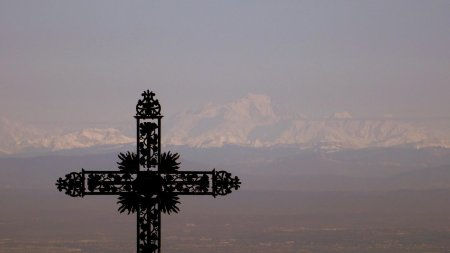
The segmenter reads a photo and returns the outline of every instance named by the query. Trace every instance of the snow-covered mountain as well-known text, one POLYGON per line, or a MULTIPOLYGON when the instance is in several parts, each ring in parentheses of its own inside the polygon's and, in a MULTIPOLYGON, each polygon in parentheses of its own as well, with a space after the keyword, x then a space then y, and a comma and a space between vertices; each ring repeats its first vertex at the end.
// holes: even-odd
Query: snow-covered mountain
POLYGON ((209 104, 204 106, 200 111, 194 112, 189 111, 181 113, 172 121, 172 125, 164 139, 166 144, 179 145, 185 145, 199 147, 218 147, 225 144, 252 145, 250 133, 256 129, 266 126, 271 126, 277 123, 280 117, 274 111, 270 98, 266 96, 256 95, 250 95, 239 100, 226 105, 217 105, 209 104))
POLYGON ((15 153, 19 151, 24 147, 31 146, 33 141, 39 138, 43 135, 43 132, 36 129, 32 127, 25 127, 17 122, 9 120, 5 118, 0 117, 0 154, 4 153, 5 154, 15 153))
MULTIPOLYGON (((270 97, 264 95, 250 94, 238 100, 223 105, 215 104, 208 104, 196 111, 188 111, 182 112, 168 120, 163 122, 164 126, 162 140, 164 145, 171 145, 207 148, 212 147, 221 147, 225 145, 235 145, 247 147, 295 147, 301 149, 327 150, 356 149, 375 147, 441 147, 450 148, 450 137, 434 136, 434 132, 405 121, 396 120, 391 118, 371 119, 363 119, 353 118, 351 114, 347 112, 336 113, 327 118, 310 118, 303 116, 289 114, 274 104, 270 97)), ((22 125, 16 122, 0 117, 0 154, 11 154, 36 150, 54 151, 98 147, 111 147, 121 145, 134 144, 135 139, 114 128, 92 128, 75 131, 50 131, 22 125)))
POLYGON ((304 116, 290 115, 285 112, 281 112, 272 102, 269 96, 251 94, 236 101, 223 105, 209 104, 197 111, 187 111, 179 114, 172 121, 172 126, 163 139, 165 144, 174 145, 186 145, 194 147, 220 147, 228 144, 252 147, 289 146, 295 146, 302 149, 323 149, 332 150, 349 148, 354 149, 372 147, 387 147, 400 146, 423 147, 433 146, 450 147, 450 142, 446 139, 436 137, 429 131, 406 122, 388 118, 378 119, 354 119, 349 112, 336 113, 328 118, 320 119, 310 119, 304 116))
POLYGON ((97 128, 92 128, 90 129, 85 129, 80 131, 63 134, 59 136, 50 136, 46 138, 41 139, 36 144, 53 150, 57 150, 77 148, 83 148, 97 146, 113 145, 134 143, 136 139, 123 135, 118 129, 110 128, 105 128, 101 129, 97 128))
POLYGON ((125 144, 134 143, 135 139, 125 135, 118 130, 113 128, 91 128, 73 132, 55 131, 46 131, 29 126, 25 126, 17 122, 9 120, 5 118, 0 118, 0 154, 11 154, 23 152, 30 149, 55 151, 80 148, 86 148, 98 146, 120 145, 125 144))

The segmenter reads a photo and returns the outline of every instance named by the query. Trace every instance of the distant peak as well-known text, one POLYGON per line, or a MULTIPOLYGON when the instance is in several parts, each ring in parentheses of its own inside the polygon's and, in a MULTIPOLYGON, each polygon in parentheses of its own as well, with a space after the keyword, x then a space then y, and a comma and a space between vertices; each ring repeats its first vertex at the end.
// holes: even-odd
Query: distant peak
POLYGON ((250 93, 236 101, 233 102, 236 103, 242 103, 258 105, 263 106, 269 106, 272 104, 272 100, 270 96, 267 95, 250 93))
POLYGON ((345 112, 337 112, 332 114, 330 118, 335 119, 351 119, 353 118, 351 114, 349 112, 343 111, 345 112))
POLYGON ((259 100, 265 100, 270 101, 271 99, 271 97, 267 95, 263 94, 253 93, 248 93, 247 95, 243 97, 244 99, 259 100))
POLYGON ((271 97, 266 95, 250 93, 238 100, 234 101, 229 104, 229 108, 235 113, 244 113, 254 117, 271 118, 275 118, 274 108, 271 97))

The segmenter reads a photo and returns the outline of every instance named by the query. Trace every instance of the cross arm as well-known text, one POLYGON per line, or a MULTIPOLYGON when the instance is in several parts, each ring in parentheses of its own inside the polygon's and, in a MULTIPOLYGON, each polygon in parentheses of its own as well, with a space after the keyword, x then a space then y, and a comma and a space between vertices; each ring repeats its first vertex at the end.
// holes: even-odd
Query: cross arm
POLYGON ((225 171, 219 171, 213 170, 211 171, 180 171, 164 173, 161 174, 162 186, 163 192, 170 192, 179 195, 211 195, 215 196, 220 195, 225 195, 231 193, 233 189, 238 189, 241 185, 239 178, 230 176, 232 174, 225 171))
POLYGON ((59 191, 65 191, 66 194, 75 197, 82 197, 86 195, 117 195, 123 193, 131 193, 136 192, 144 194, 172 193, 178 195, 213 195, 214 197, 218 195, 226 195, 239 188, 241 183, 238 177, 232 177, 231 174, 225 171, 178 171, 168 172, 146 171, 137 172, 133 173, 120 171, 87 171, 83 170, 80 172, 73 172, 66 175, 65 178, 59 178, 56 184, 59 191))
POLYGON ((82 197, 85 195, 115 195, 133 191, 133 182, 135 181, 136 175, 131 173, 119 171, 85 171, 83 168, 81 172, 73 172, 66 175, 64 179, 60 177, 57 181, 56 185, 59 191, 65 191, 66 194, 75 197, 82 197))

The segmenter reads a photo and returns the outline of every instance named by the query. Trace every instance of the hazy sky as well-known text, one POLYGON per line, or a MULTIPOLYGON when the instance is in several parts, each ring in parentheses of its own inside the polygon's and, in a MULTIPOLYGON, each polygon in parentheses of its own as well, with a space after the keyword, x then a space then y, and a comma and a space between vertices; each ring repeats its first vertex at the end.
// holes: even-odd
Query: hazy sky
POLYGON ((114 124, 132 120, 135 103, 144 89, 154 90, 162 102, 164 113, 167 117, 180 110, 193 109, 208 102, 220 103, 239 98, 249 93, 265 94, 294 111, 321 118, 337 111, 348 111, 359 117, 377 117, 388 113, 400 117, 450 117, 450 1, 417 0, 329 1, 244 1, 240 0, 212 1, 125 1, 0 0, 0 116, 31 123, 70 124, 110 123, 114 124))

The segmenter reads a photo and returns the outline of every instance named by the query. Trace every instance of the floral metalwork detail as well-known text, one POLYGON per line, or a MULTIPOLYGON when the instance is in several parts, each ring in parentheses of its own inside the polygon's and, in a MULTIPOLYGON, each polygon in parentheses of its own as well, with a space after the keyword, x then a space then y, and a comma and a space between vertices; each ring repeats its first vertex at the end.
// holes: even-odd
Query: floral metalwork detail
MULTIPOLYGON (((157 193, 159 198, 158 203, 162 212, 169 214, 173 212, 176 213, 180 210, 177 206, 179 203, 179 197, 171 191, 164 191, 162 186, 166 184, 168 180, 164 180, 164 175, 160 175, 156 172, 152 171, 140 172, 133 184, 132 192, 120 194, 118 204, 120 204, 119 211, 122 212, 135 213, 142 203, 146 203, 153 202, 153 199, 147 199, 157 193)), ((161 154, 161 167, 164 167, 163 171, 170 171, 174 172, 178 170, 180 162, 178 162, 179 156, 177 153, 173 154, 170 152, 161 154)), ((133 171, 125 166, 125 164, 129 164, 129 166, 135 166, 137 157, 130 153, 119 155, 121 168, 122 171, 133 171)))
POLYGON ((233 188, 236 190, 239 188, 241 183, 238 177, 235 176, 234 179, 231 175, 231 173, 224 171, 219 171, 215 173, 215 193, 218 195, 226 195, 230 193, 231 193, 233 188))
POLYGON ((130 173, 135 173, 139 171, 139 161, 138 161, 136 153, 128 151, 129 152, 123 153, 119 153, 118 158, 119 156, 120 161, 118 162, 117 162, 119 170, 130 173))
POLYGON ((178 160, 180 156, 178 153, 172 153, 169 151, 170 152, 165 152, 161 154, 160 162, 159 166, 159 170, 162 172, 171 172, 178 171, 180 163, 178 160))
POLYGON ((127 192, 132 192, 134 187, 133 186, 137 175, 125 172, 101 171, 82 171, 83 176, 86 180, 87 189, 85 189, 85 194, 100 195, 114 195, 118 193, 127 192))
POLYGON ((142 165, 146 167, 154 167, 158 165, 159 147, 158 142, 159 138, 158 129, 159 129, 157 124, 153 122, 144 122, 139 124, 139 149, 140 153, 139 162, 142 165))
POLYGON ((182 195, 187 194, 192 195, 196 195, 209 194, 213 191, 210 186, 210 180, 211 172, 191 171, 191 172, 188 171, 184 172, 179 172, 167 173, 161 174, 163 190, 164 192, 175 193, 182 195))
POLYGON ((160 104, 158 100, 154 98, 156 94, 148 90, 142 93, 142 99, 139 99, 137 104, 136 107, 136 116, 152 117, 159 116, 160 116, 160 111, 161 109, 160 104))
POLYGON ((67 174, 64 179, 60 178, 58 179, 56 184, 57 188, 60 192, 64 190, 67 195, 74 197, 82 197, 84 194, 83 181, 84 181, 81 173, 72 172, 72 173, 67 174))

